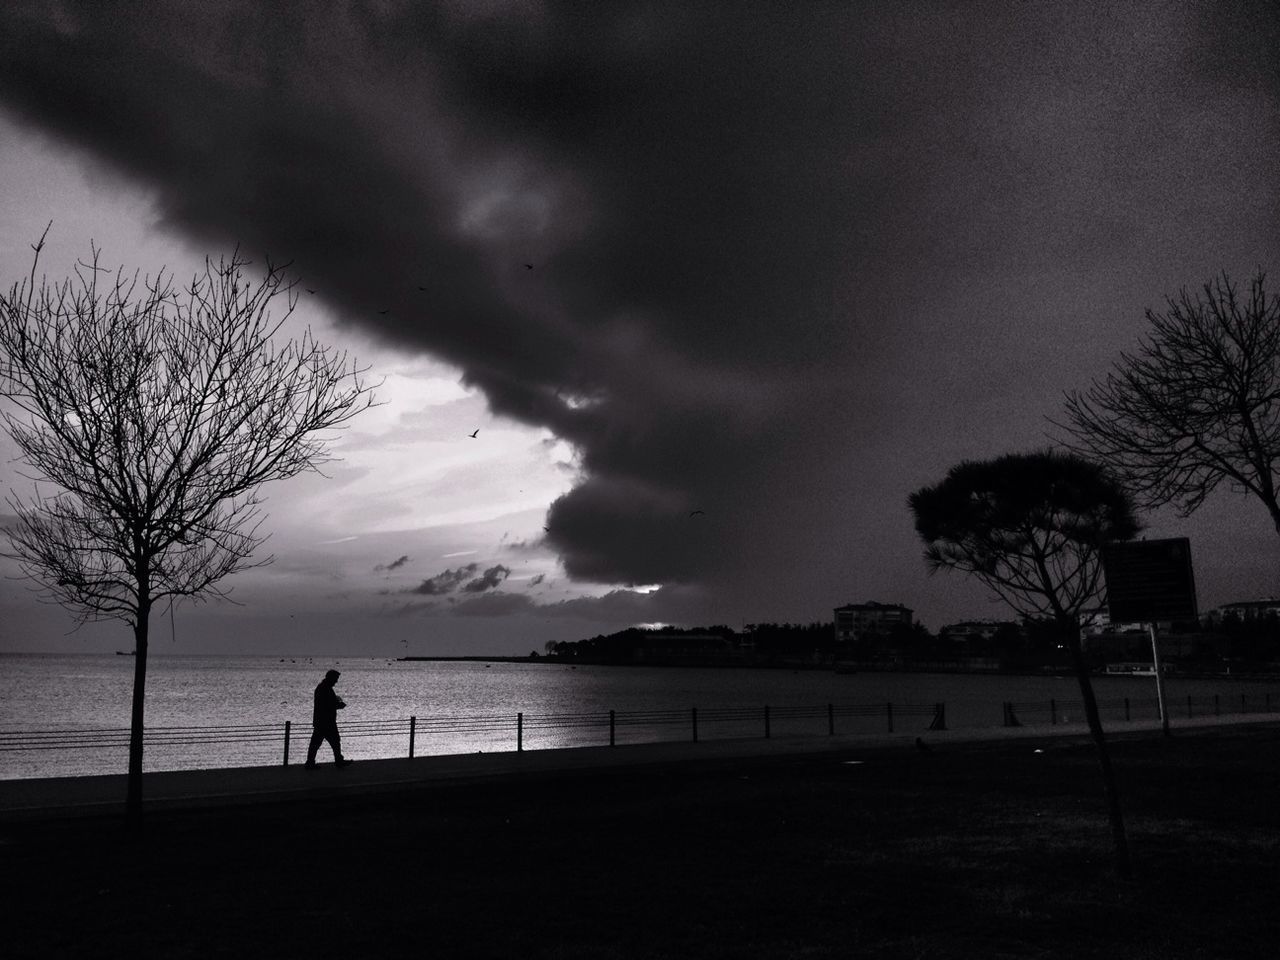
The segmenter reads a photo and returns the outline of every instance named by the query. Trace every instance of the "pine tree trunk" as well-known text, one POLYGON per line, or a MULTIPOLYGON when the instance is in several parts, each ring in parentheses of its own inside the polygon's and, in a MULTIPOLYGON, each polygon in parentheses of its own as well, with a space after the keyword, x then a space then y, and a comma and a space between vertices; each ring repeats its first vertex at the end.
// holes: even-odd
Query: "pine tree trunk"
POLYGON ((1065 626, 1063 631, 1080 687, 1090 733, 1095 745, 1102 776, 1113 840, 1117 874, 1123 879, 1132 879, 1132 866, 1118 789, 1112 768, 1095 697, 1077 626, 1073 623, 1065 626))

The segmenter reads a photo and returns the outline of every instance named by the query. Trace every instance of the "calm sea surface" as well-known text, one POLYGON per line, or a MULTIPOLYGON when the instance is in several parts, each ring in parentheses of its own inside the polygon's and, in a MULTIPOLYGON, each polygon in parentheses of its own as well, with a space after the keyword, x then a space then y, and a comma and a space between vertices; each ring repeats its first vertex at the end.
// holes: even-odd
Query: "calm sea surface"
MULTIPOLYGON (((349 706, 339 716, 346 754, 357 759, 408 755, 408 717, 419 717, 414 743, 416 755, 516 749, 516 713, 525 714, 524 749, 608 743, 607 711, 638 718, 617 728, 618 743, 690 738, 692 707, 703 711, 699 738, 763 735, 763 708, 770 706, 773 734, 827 733, 826 706, 895 705, 897 731, 925 730, 931 718, 908 707, 945 702, 948 727, 1000 726, 1003 701, 1064 703, 1067 722, 1079 693, 1074 678, 931 674, 897 674, 751 669, 610 667, 538 663, 397 661, 384 659, 153 656, 148 663, 147 729, 264 725, 269 730, 252 743, 239 731, 228 731, 227 742, 193 743, 181 731, 169 736, 180 742, 147 744, 144 768, 154 770, 273 764, 282 762, 285 720, 292 723, 290 763, 303 760, 309 732, 313 688, 331 666, 343 671, 337 689, 349 706), (743 707, 744 717, 716 722, 715 710, 743 707), (787 717, 789 707, 822 710, 821 716, 787 717), (642 713, 680 711, 679 716, 643 722, 642 713)), ((126 656, 0 654, 0 732, 128 728, 134 659, 126 656)), ((126 749, 119 746, 79 746, 32 750, 0 750, 0 779, 124 772, 126 749)), ((1220 694, 1229 711, 1244 693, 1252 700, 1269 691, 1280 706, 1280 683, 1171 679, 1165 684, 1176 716, 1178 700, 1220 694)), ((1153 678, 1098 677, 1094 685, 1100 700, 1134 699, 1134 717, 1152 715, 1153 678)), ((840 717, 837 732, 885 731, 887 717, 878 710, 873 717, 840 717)))

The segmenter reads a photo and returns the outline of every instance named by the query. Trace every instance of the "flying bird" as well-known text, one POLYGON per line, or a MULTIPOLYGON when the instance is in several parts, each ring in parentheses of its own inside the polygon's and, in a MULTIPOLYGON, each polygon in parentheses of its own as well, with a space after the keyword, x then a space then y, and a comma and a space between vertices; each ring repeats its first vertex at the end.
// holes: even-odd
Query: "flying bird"
POLYGON ((380 310, 377 312, 381 315, 386 315, 390 312, 389 309, 383 309, 385 310, 380 310))
POLYGON ((468 435, 471 438, 477 438, 478 432, 478 427, 477 429, 472 432, 472 433, 468 435))
POLYGON ((317 290, 310 288, 306 288, 308 293, 311 294, 315 294, 317 290))
POLYGON ((697 509, 690 512, 689 517, 691 518, 698 515, 705 515, 705 510, 697 509))
POLYGON ((534 265, 529 263, 525 263, 524 266, 525 264, 526 269, 530 270, 534 269, 534 265))

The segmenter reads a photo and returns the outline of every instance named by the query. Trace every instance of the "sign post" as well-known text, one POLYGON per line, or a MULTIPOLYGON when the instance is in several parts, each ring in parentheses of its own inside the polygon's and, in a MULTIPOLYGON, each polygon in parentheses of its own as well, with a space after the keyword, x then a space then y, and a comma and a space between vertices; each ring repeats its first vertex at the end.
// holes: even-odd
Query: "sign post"
POLYGON ((1103 547, 1102 559, 1107 585, 1109 615, 1112 622, 1138 622, 1148 624, 1152 647, 1153 663, 1163 734, 1170 736, 1169 719, 1164 692, 1163 667, 1159 654, 1158 622, 1163 621, 1189 620, 1198 618, 1189 540, 1185 537, 1150 541, 1115 542, 1103 547))
POLYGON ((1148 623, 1156 682, 1158 705, 1163 735, 1167 737, 1171 736, 1164 687, 1163 668, 1159 654, 1158 625, 1155 621, 1148 623))

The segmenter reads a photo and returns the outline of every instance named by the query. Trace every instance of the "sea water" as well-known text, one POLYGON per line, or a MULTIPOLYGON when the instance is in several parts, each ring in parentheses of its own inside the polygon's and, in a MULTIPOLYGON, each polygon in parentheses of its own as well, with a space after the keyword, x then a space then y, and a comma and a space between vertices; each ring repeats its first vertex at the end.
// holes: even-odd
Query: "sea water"
MULTIPOLYGON (((144 720, 148 729, 262 726, 267 730, 251 740, 232 729, 222 742, 196 742, 179 732, 172 743, 147 744, 143 769, 153 770, 277 764, 283 762, 285 721, 291 723, 290 762, 302 761, 309 736, 312 692, 328 668, 342 671, 337 690, 349 706, 338 715, 346 754, 357 759, 408 756, 410 717, 415 717, 414 755, 608 744, 610 710, 620 720, 614 734, 618 743, 692 738, 695 708, 701 712, 699 738, 828 733, 827 705, 869 707, 864 716, 838 716, 839 733, 925 730, 932 721, 932 704, 944 702, 948 727, 999 727, 1003 702, 1060 702, 1059 722, 1079 722, 1079 688, 1073 677, 900 673, 837 674, 823 670, 597 666, 542 662, 472 661, 402 661, 389 659, 154 655, 148 661, 144 720), (716 720, 717 711, 735 712, 733 720, 716 720)), ((129 725, 135 659, 129 656, 0 654, 0 731, 126 730, 129 725)), ((0 779, 124 772, 127 749, 117 745, 0 750, 0 779)), ((1186 696, 1220 695, 1230 713, 1243 692, 1255 704, 1269 690, 1280 709, 1280 684, 1172 678, 1165 683, 1173 714, 1186 696)), ((1100 676, 1093 681, 1099 700, 1134 699, 1134 718, 1151 715, 1156 685, 1151 677, 1100 676)))

